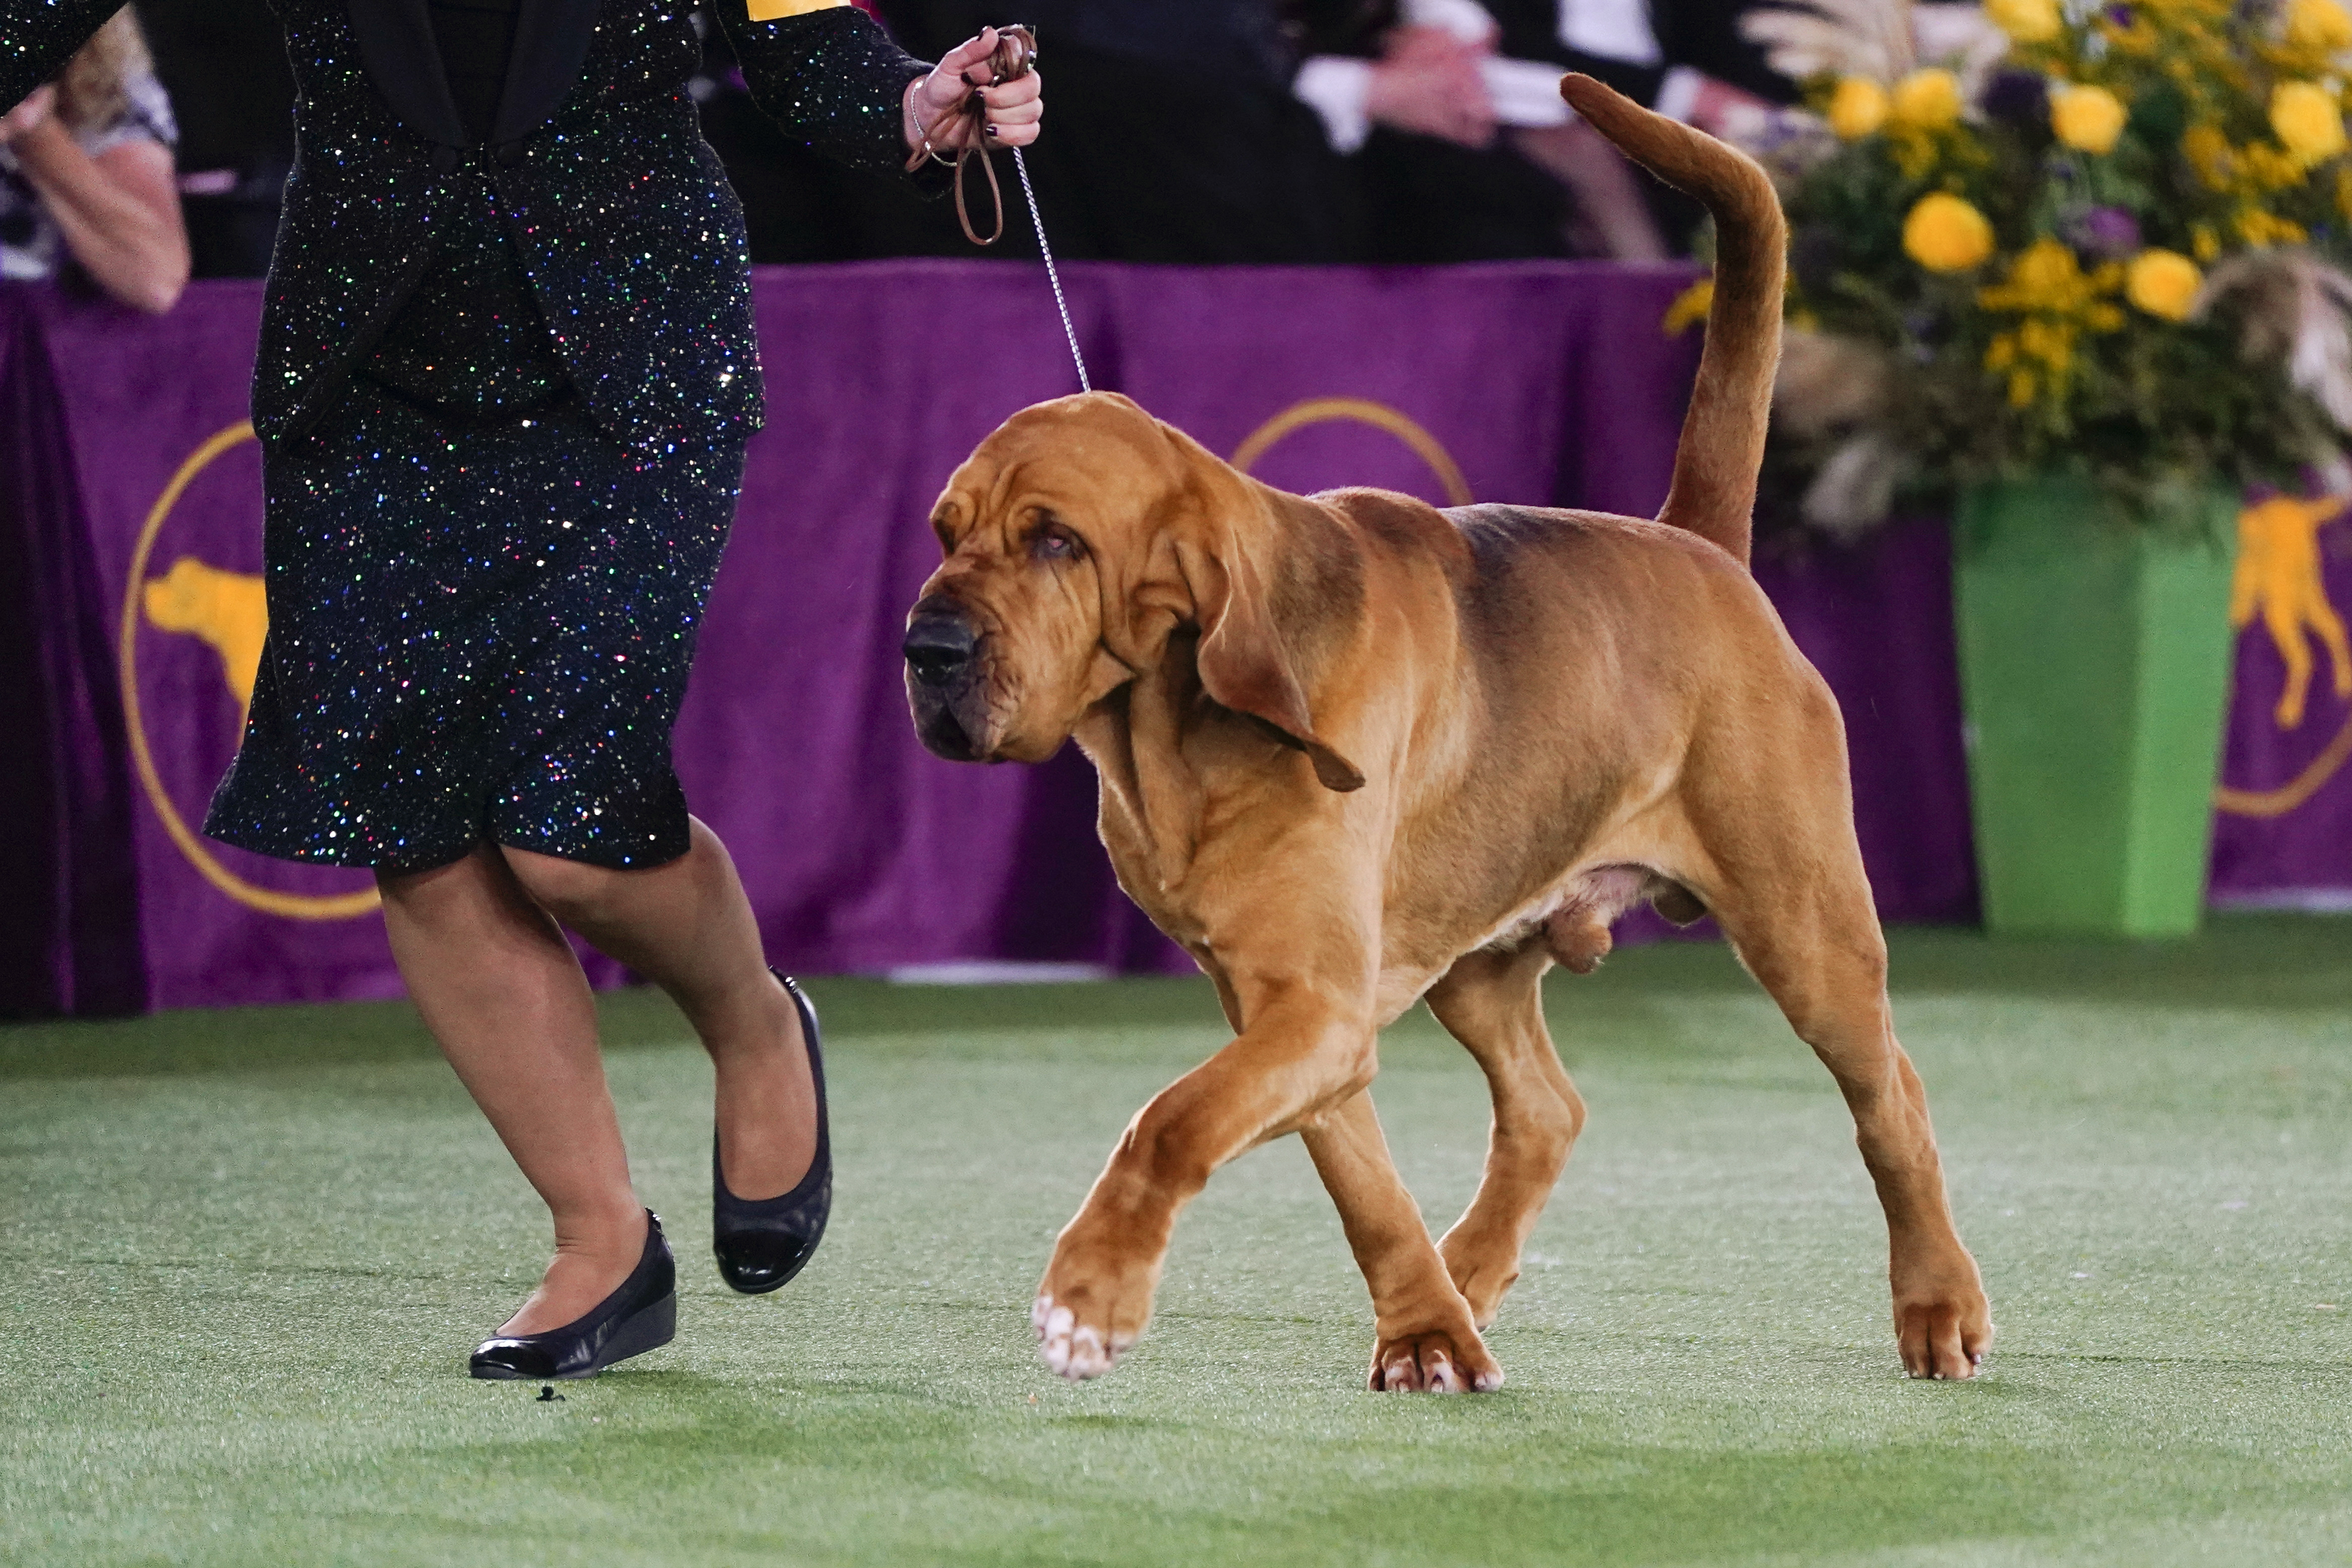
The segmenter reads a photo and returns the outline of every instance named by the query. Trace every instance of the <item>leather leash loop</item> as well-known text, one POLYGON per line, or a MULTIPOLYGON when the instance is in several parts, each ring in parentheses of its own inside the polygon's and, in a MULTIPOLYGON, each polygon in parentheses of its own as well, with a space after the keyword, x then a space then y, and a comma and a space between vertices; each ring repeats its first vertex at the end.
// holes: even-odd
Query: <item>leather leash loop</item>
MULTIPOLYGON (((961 102, 941 112, 922 132, 922 145, 906 163, 909 173, 928 160, 946 162, 937 147, 948 129, 960 120, 966 122, 965 133, 954 157, 952 181, 956 212, 965 235, 975 246, 987 246, 1002 238, 1005 225, 1005 210, 1000 183, 986 144, 986 104, 976 86, 961 102), (995 219, 994 231, 984 238, 979 234, 969 214, 964 180, 967 166, 976 154, 990 186, 995 219)), ((1015 24, 998 27, 998 43, 988 62, 991 72, 990 87, 1030 74, 1037 53, 1034 36, 1026 26, 1015 24)))

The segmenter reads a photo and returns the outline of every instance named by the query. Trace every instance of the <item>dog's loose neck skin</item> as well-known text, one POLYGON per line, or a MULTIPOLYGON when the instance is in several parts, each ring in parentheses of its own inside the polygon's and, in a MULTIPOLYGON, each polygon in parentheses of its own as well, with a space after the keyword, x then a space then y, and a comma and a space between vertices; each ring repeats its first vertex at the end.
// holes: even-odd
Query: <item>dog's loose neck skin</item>
POLYGON ((1345 520, 1329 507, 1254 482, 1172 431, 1190 460, 1186 489, 1170 504, 1182 515, 1133 582, 1105 588, 1123 601, 1119 614, 1106 603, 1104 648, 1133 674, 1090 706, 1072 732, 1102 778, 1102 830, 1115 854, 1135 861, 1143 884, 1172 894, 1191 870, 1203 820, 1223 794, 1274 789, 1310 797, 1357 789, 1364 781, 1339 742, 1346 716, 1319 687, 1324 670, 1364 632, 1362 552, 1345 520))

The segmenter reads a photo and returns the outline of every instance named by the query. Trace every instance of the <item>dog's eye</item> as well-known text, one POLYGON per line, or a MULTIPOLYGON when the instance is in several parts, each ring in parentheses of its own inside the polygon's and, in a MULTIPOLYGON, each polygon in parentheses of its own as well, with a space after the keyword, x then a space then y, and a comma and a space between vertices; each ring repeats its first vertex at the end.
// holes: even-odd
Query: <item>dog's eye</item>
POLYGON ((1048 525, 1032 537, 1031 549, 1033 557, 1039 560, 1057 562, 1074 560, 1083 553, 1083 546, 1075 535, 1058 525, 1048 525))

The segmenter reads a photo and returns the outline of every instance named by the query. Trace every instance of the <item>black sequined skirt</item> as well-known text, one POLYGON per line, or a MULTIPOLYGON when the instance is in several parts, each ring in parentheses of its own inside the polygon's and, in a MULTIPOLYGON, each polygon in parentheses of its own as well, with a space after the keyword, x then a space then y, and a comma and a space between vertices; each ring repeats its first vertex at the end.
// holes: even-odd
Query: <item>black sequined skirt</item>
POLYGON ((743 462, 740 443, 649 459, 604 437, 568 392, 527 412, 474 417, 433 408, 360 375, 314 433, 265 453, 268 638, 241 750, 214 800, 205 831, 231 844, 281 859, 419 871, 459 859, 482 840, 616 869, 659 864, 688 850, 688 820, 669 747, 703 611, 734 513, 743 462))

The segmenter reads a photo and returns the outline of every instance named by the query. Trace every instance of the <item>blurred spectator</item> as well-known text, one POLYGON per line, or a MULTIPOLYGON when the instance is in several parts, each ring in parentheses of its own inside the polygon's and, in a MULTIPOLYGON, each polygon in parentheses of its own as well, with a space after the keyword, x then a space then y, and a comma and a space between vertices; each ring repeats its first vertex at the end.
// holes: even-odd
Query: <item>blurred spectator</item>
MULTIPOLYGON (((873 7, 908 49, 932 57, 988 23, 1024 20, 1038 32, 1042 70, 1052 79, 1051 131, 1026 154, 1055 253, 1067 258, 1174 262, 1312 262, 1346 260, 1349 248, 1344 187, 1314 116, 1288 95, 1288 49, 1272 0, 1033 0, 1008 6, 985 0, 882 0, 873 7)), ((745 204, 755 263, 901 255, 1034 256, 1038 252, 1009 160, 998 161, 1012 213, 1000 245, 982 254, 961 235, 950 202, 922 199, 899 183, 876 180, 815 159, 751 105, 715 29, 705 28, 706 72, 696 85, 704 130, 745 204)), ((971 175, 974 222, 991 229, 983 180, 971 175)))
POLYGON ((1370 249, 1376 259, 1433 261, 1574 253, 1653 260, 1669 253, 1668 233, 1684 239, 1696 214, 1623 161, 1603 139, 1568 113, 1556 90, 1562 68, 1584 70, 1660 111, 1722 135, 1751 130, 1794 90, 1738 32, 1738 5, 1717 0, 1397 0, 1376 41, 1305 61, 1296 89, 1324 118, 1335 147, 1355 152, 1370 215, 1370 249))
POLYGON ((1795 86, 1772 70, 1762 48, 1742 37, 1738 22, 1748 6, 1738 0, 1485 0, 1500 27, 1497 47, 1504 54, 1586 72, 1658 111, 1717 135, 1735 134, 1772 106, 1796 100, 1795 86))
MULTIPOLYGON (((1685 248, 1698 212, 1625 162, 1558 98, 1561 69, 1584 69, 1650 106, 1718 133, 1736 132, 1796 95, 1739 34, 1736 0, 876 0, 875 8, 910 50, 935 54, 987 23, 1019 18, 1034 26, 1055 95, 1048 131, 1028 156, 1055 250, 1073 258, 1202 263, 1443 262, 1590 255, 1654 260, 1685 248)), ((705 129, 746 204, 755 262, 831 260, 889 255, 974 256, 948 204, 818 162, 751 105, 716 34, 706 29, 707 72, 697 87, 705 129)), ((994 255, 1034 256, 1035 246, 1009 168, 1002 172, 1014 214, 994 255)))
MULTIPOLYGON (((1503 54, 1587 73, 1660 112, 1734 141, 1751 140, 1775 109, 1799 99, 1798 87, 1771 69, 1763 48, 1742 37, 1738 20, 1750 6, 1743 0, 1483 0, 1500 26, 1496 47, 1503 54)), ((1647 207, 1670 249, 1684 250, 1701 214, 1696 205, 1600 149, 1598 135, 1580 126, 1570 132, 1521 138, 1523 151, 1565 178, 1582 178, 1591 183, 1590 205, 1610 207, 1609 221, 1626 233, 1639 219, 1600 193, 1610 177, 1597 172, 1604 164, 1647 195, 1647 207)), ((1634 254, 1614 245, 1613 254, 1634 254)))
POLYGON ((172 147, 175 135, 169 101, 152 73, 136 21, 126 9, 108 22, 58 74, 0 120, 0 276, 13 279, 53 277, 72 262, 110 297, 158 314, 174 304, 189 277, 189 250, 173 182, 172 147))
POLYGON ((1557 91, 1558 68, 1502 57, 1496 53, 1498 26, 1475 0, 1392 0, 1388 5, 1359 6, 1347 25, 1307 33, 1310 52, 1294 78, 1294 91, 1319 113, 1332 145, 1346 155, 1365 215, 1362 246, 1367 260, 1423 263, 1559 256, 1574 254, 1577 209, 1569 186, 1526 157, 1514 139, 1518 128, 1564 126, 1570 118, 1557 91))
POLYGON ((168 93, 179 123, 178 180, 195 277, 262 277, 268 270, 293 148, 293 84, 282 26, 264 0, 138 0, 137 9, 154 58, 154 69, 168 93))
MULTIPOLYGON (((1470 0, 1405 0, 1410 6, 1450 5, 1471 20, 1467 41, 1434 25, 1400 25, 1400 0, 1023 0, 1017 14, 1039 32, 1042 68, 1053 79, 1051 129, 1028 156, 1056 251, 1073 257, 1202 264, 1465 259, 1568 254, 1564 225, 1571 207, 1559 182, 1496 138, 1496 99, 1548 125, 1565 121, 1554 67, 1493 59, 1494 23, 1470 0)), ((946 206, 815 164, 764 120, 729 80, 715 51, 703 101, 705 129, 747 204, 755 260, 830 259, 884 254, 972 255, 946 206)), ((877 8, 908 48, 930 53, 1010 13, 992 0, 880 0, 877 8)), ((1017 214, 998 254, 1034 255, 1028 225, 1017 214)))

